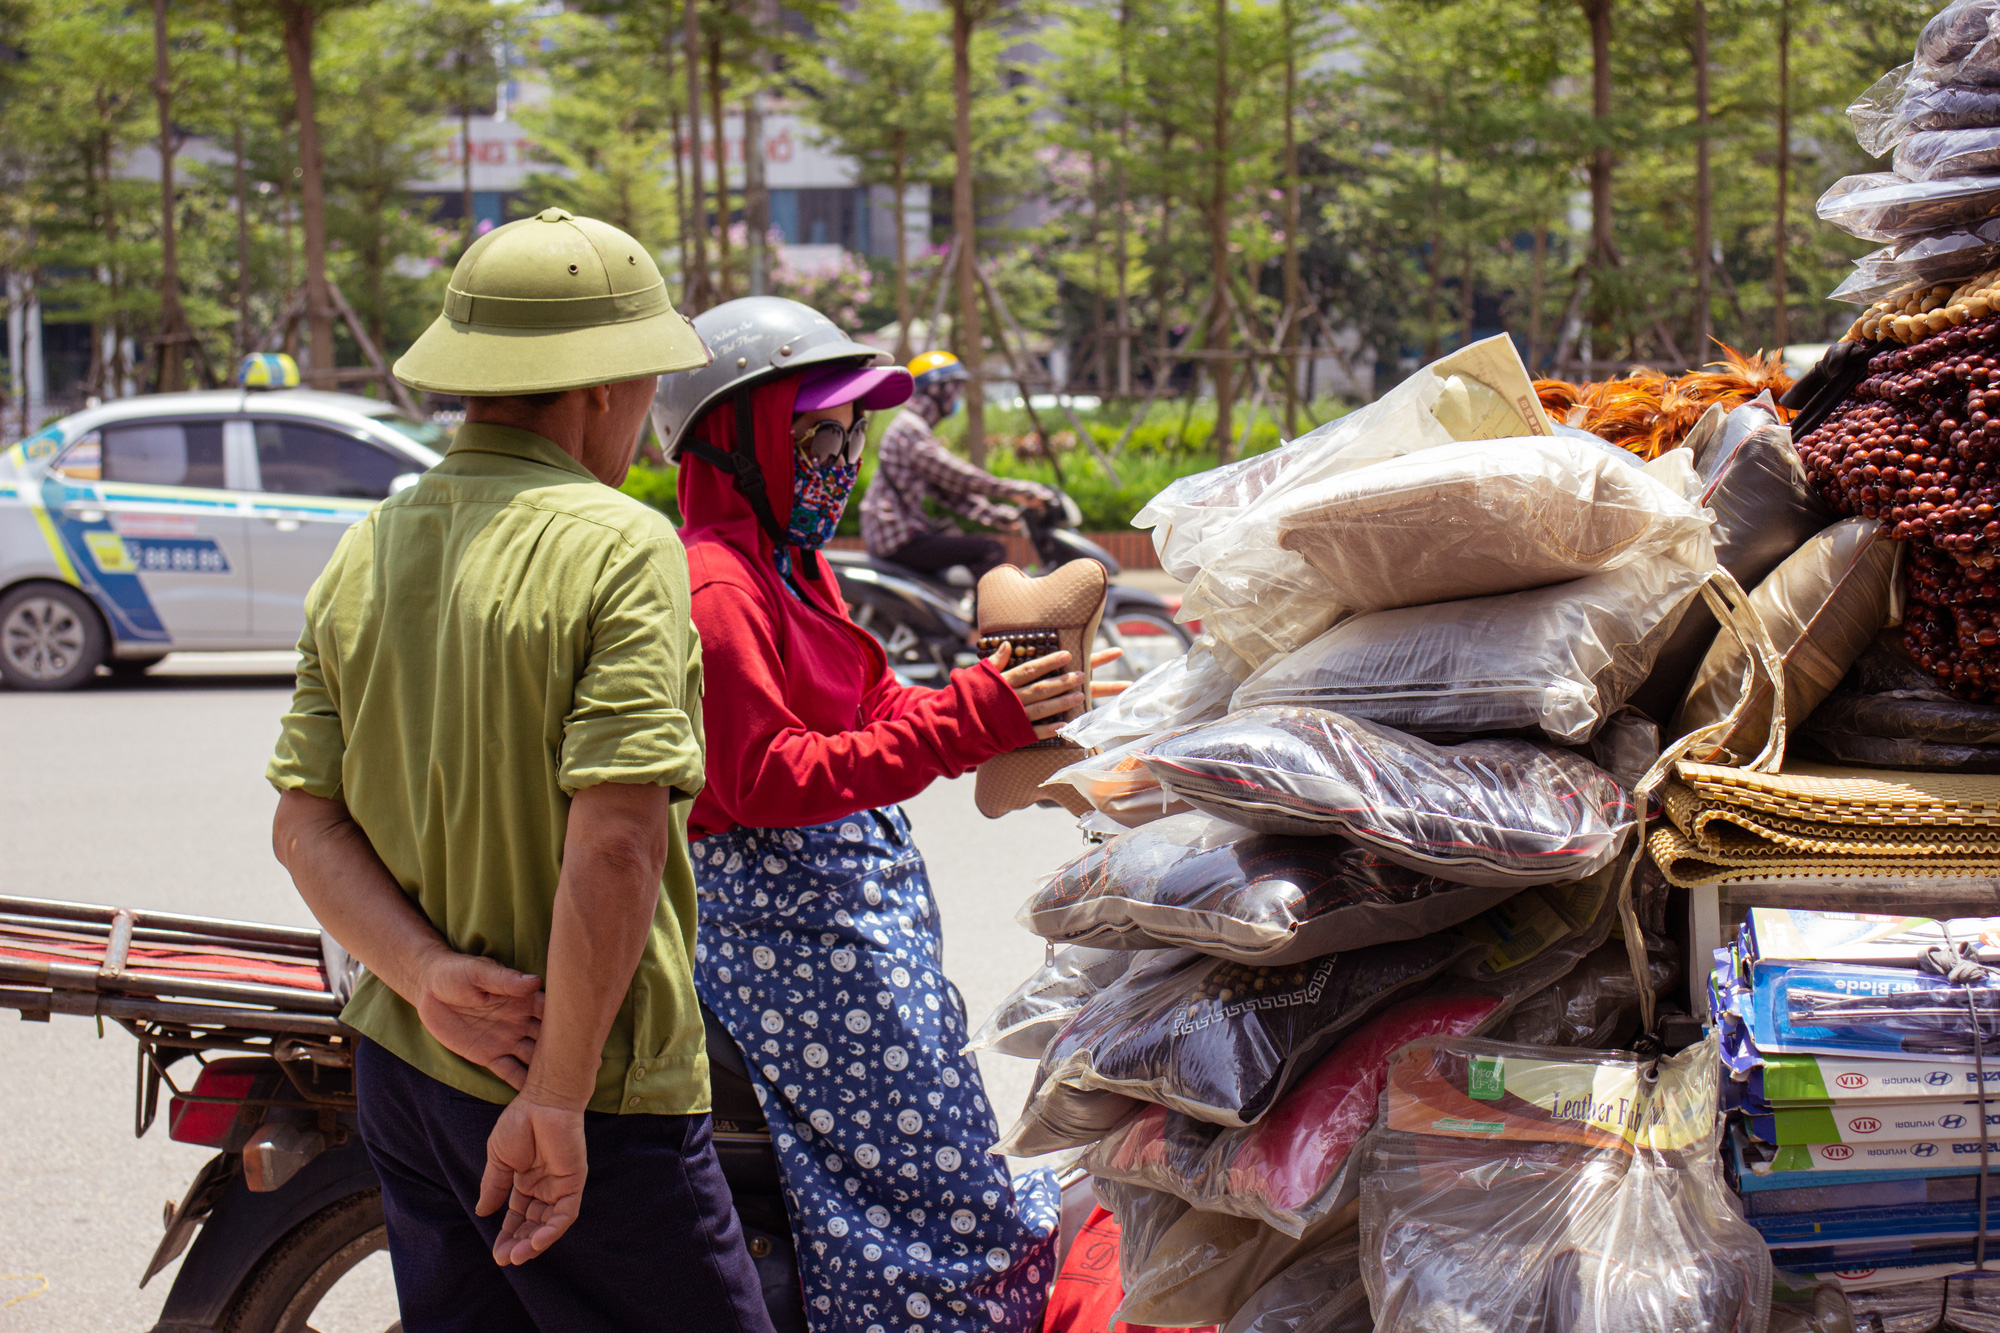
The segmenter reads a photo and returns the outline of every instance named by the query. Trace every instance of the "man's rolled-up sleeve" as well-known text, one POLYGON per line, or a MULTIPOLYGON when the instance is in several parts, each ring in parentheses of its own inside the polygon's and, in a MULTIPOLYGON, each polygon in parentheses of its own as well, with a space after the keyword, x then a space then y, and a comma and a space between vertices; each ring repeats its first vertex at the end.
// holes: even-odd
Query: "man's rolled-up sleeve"
POLYGON ((341 720, 327 683, 313 625, 309 618, 298 645, 299 658, 294 697, 286 714, 281 718, 281 733, 276 750, 267 767, 267 780, 280 791, 299 790, 324 799, 340 799, 346 746, 341 720))
POLYGON ((558 780, 567 793, 604 782, 666 785, 689 799, 700 791, 705 777, 700 712, 700 647, 689 616, 685 555, 677 540, 669 538, 633 545, 608 563, 594 590, 589 656, 573 694, 573 707, 565 721, 558 780))

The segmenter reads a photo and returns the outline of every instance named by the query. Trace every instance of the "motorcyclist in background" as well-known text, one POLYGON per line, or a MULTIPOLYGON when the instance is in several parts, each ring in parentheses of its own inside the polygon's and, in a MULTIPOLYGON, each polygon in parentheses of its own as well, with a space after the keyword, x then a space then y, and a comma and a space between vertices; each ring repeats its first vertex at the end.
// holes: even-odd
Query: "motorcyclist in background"
POLYGON ((997 477, 952 454, 934 432, 936 425, 959 409, 968 374, 952 352, 930 351, 908 363, 916 391, 891 422, 880 443, 876 468, 860 506, 862 535, 870 554, 933 576, 956 565, 967 568, 975 580, 1006 560, 1004 544, 992 536, 965 534, 947 519, 934 519, 926 509, 926 499, 984 526, 1009 529, 1019 522, 1021 509, 1038 509, 1054 501, 1053 492, 1033 482, 997 477))

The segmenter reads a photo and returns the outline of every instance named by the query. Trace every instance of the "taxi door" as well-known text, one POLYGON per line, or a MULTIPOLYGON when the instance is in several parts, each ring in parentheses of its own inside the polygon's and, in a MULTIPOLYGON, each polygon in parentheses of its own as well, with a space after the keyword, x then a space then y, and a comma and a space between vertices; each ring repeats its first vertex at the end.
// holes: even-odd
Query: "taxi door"
POLYGON ((249 523, 253 563, 252 629, 257 638, 292 646, 304 629, 304 599, 346 531, 391 492, 396 477, 419 470, 419 465, 367 439, 346 433, 330 423, 292 419, 262 419, 249 423, 260 482, 249 523))
POLYGON ((224 443, 226 424, 222 419, 147 419, 107 424, 70 445, 47 478, 44 499, 76 569, 107 614, 117 639, 157 641, 165 646, 218 647, 241 645, 250 633, 247 521, 236 497, 230 493, 224 443))

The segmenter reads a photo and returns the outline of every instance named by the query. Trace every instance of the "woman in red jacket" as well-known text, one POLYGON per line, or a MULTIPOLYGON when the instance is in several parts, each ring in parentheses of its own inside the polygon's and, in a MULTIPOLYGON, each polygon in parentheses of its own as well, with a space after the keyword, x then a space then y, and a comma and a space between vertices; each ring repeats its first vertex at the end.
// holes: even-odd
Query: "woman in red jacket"
POLYGON ((942 690, 899 687, 878 644, 849 620, 820 547, 832 535, 857 474, 867 411, 897 406, 911 394, 910 378, 806 307, 776 298, 749 298, 721 305, 693 321, 715 357, 711 367, 663 382, 657 416, 678 476, 695 622, 702 638, 708 778, 689 819, 701 908, 696 951, 698 989, 744 1050, 778 1150, 814 1333, 1025 1331, 1035 1328, 1053 1274, 1058 1192, 1046 1171, 1010 1180, 1004 1161, 988 1154, 999 1133, 973 1061, 959 1053, 968 1033, 961 998, 942 973, 938 909, 899 801, 1054 731, 1053 719, 1083 702, 1065 654, 1015 666, 1002 654, 953 674, 942 690))

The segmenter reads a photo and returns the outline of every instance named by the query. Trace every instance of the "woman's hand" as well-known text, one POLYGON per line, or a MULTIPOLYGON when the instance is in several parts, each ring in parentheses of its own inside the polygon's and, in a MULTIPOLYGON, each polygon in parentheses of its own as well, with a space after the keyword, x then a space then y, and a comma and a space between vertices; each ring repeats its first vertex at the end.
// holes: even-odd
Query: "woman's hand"
MULTIPOLYGON (((1062 670, 1072 660, 1068 651, 1060 651, 1013 666, 1011 644, 1003 642, 989 660, 1007 685, 1016 692, 1039 739, 1053 738, 1062 724, 1063 715, 1085 706, 1085 698, 1080 688, 1083 673, 1062 670)), ((1109 697, 1125 688, 1125 682, 1093 682, 1090 693, 1093 698, 1109 697)), ((1091 657, 1093 671, 1123 656, 1121 647, 1101 650, 1091 657)))

